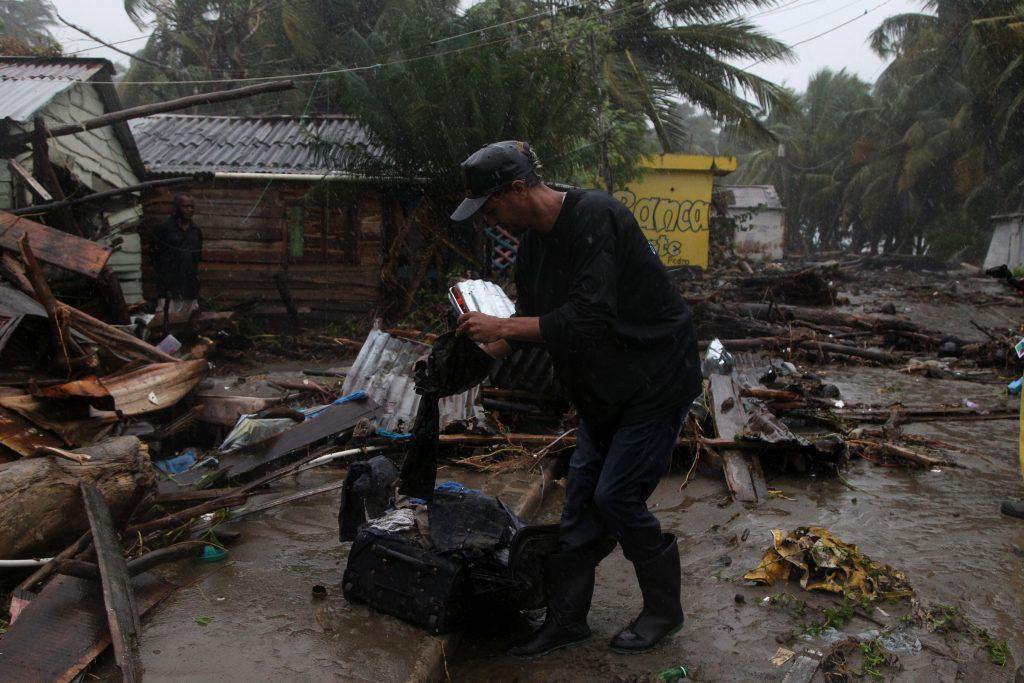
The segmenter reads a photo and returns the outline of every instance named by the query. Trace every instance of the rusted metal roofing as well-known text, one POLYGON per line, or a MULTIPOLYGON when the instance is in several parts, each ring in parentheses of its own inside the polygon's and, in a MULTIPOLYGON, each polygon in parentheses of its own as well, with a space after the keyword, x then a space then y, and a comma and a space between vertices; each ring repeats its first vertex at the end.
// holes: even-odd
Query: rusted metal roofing
POLYGON ((731 209, 754 209, 759 208, 781 210, 783 207, 775 187, 771 185, 724 185, 716 188, 716 194, 724 195, 727 206, 731 209))
POLYGON ((366 159, 381 160, 380 148, 372 144, 366 131, 355 118, 344 116, 323 116, 301 117, 277 116, 259 117, 185 115, 158 115, 132 120, 131 127, 147 170, 154 174, 183 174, 201 172, 230 172, 341 175, 360 173, 359 167, 366 159))
MULTIPOLYGON (((413 372, 415 361, 430 352, 431 346, 411 340, 391 336, 374 326, 346 376, 342 391, 343 395, 362 390, 381 407, 381 412, 376 422, 380 429, 395 432, 409 432, 412 428, 419 407, 420 395, 416 393, 413 372)), ((441 432, 455 424, 470 428, 484 425, 487 419, 478 403, 479 387, 464 393, 441 399, 439 403, 441 432)))
POLYGON ((105 60, 52 58, 22 59, 3 57, 0 61, 0 117, 21 123, 29 122, 35 114, 61 93, 79 83, 87 81, 98 73, 108 64, 105 60))

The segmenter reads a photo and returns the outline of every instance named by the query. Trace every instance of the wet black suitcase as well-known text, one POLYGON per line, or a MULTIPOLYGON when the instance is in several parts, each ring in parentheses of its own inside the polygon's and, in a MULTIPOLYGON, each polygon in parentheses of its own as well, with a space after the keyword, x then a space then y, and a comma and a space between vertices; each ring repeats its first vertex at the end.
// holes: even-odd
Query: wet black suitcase
POLYGON ((414 540, 363 529, 358 534, 351 548, 343 578, 343 593, 350 602, 364 602, 381 611, 418 625, 435 634, 447 633, 460 627, 464 622, 467 612, 468 595, 465 566, 456 558, 450 559, 423 548, 414 540))
POLYGON ((470 590, 473 600, 503 609, 514 611, 536 609, 546 604, 545 585, 545 569, 547 557, 556 550, 559 536, 559 524, 527 526, 520 528, 513 536, 508 549, 508 565, 502 565, 494 561, 479 561, 472 564, 469 575, 470 590))

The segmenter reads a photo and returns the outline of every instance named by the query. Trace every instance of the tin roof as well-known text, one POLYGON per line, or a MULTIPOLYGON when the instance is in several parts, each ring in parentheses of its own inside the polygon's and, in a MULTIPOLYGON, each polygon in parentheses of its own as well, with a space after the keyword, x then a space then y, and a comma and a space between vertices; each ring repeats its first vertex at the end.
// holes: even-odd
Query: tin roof
POLYGON ((773 185, 723 185, 716 188, 716 193, 724 196, 727 206, 731 209, 752 209, 760 207, 768 209, 783 209, 782 203, 773 185))
POLYGON ((0 117, 20 123, 30 122, 34 115, 61 93, 75 85, 89 80, 109 64, 105 60, 60 58, 22 58, 0 57, 0 117))
POLYGON ((306 117, 272 116, 262 117, 187 115, 146 116, 130 123, 147 171, 156 174, 183 174, 201 172, 228 172, 343 175, 354 172, 359 163, 368 157, 380 161, 380 148, 372 144, 366 131, 356 119, 348 116, 314 116, 306 117))
MULTIPOLYGON (((392 336, 382 331, 375 324, 346 375, 342 390, 343 396, 362 389, 381 409, 375 422, 380 429, 397 432, 411 432, 418 410, 421 396, 415 392, 414 365, 419 358, 430 352, 431 346, 414 341, 392 336)), ((485 424, 487 420, 478 402, 479 386, 464 393, 444 398, 439 401, 441 431, 456 424, 469 432, 485 424)))
MULTIPOLYGON (((75 86, 96 79, 91 85, 96 88, 107 112, 114 112, 123 108, 111 82, 115 73, 112 64, 106 59, 60 57, 48 58, 0 56, 0 119, 20 124, 30 122, 34 116, 52 102, 58 95, 75 86)), ((142 162, 127 123, 119 122, 111 126, 124 151, 132 170, 141 178, 143 174, 142 162)), ((60 121, 65 124, 77 121, 60 121)))

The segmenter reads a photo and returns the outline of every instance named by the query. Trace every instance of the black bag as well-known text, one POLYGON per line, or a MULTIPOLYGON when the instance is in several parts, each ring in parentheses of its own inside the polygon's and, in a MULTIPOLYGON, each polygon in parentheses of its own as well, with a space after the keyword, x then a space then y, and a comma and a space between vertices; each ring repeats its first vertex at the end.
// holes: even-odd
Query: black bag
POLYGON ((516 532, 509 545, 509 561, 507 567, 495 561, 475 562, 471 566, 469 578, 472 598, 491 606, 512 611, 535 609, 545 606, 545 567, 547 557, 557 549, 559 524, 524 526, 516 532))
POLYGON ((464 621, 468 610, 468 594, 464 564, 457 558, 446 558, 424 548, 415 540, 396 535, 386 535, 364 527, 358 534, 351 548, 343 578, 343 593, 350 602, 365 602, 376 609, 421 626, 435 634, 447 633, 460 627, 464 621))

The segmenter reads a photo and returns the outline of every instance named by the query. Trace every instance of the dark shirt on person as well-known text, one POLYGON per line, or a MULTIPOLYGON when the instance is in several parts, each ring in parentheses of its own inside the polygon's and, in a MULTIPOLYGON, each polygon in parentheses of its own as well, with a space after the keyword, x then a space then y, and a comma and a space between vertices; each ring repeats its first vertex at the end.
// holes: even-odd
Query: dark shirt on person
POLYGON ((153 234, 151 252, 158 283, 158 296, 173 299, 197 299, 199 290, 198 267, 201 258, 203 238, 201 230, 191 221, 187 229, 182 229, 177 218, 173 216, 157 227, 153 234))
POLYGON ((691 402, 701 392, 701 375, 692 313, 672 283, 660 259, 654 253, 631 212, 607 193, 596 190, 569 190, 551 232, 528 231, 521 239, 516 266, 517 312, 519 316, 539 317, 541 332, 557 376, 578 412, 594 426, 614 422, 621 425, 662 418, 691 402))

